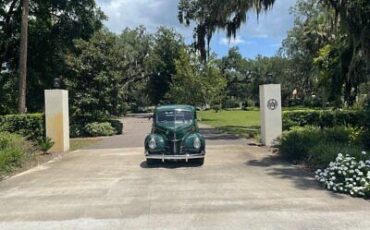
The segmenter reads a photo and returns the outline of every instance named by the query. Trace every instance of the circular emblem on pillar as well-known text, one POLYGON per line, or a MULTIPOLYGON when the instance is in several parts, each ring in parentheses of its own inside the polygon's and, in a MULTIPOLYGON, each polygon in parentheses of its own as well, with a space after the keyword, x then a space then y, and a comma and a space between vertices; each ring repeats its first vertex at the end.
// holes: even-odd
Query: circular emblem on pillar
POLYGON ((268 100, 267 104, 267 108, 271 110, 275 110, 278 106, 279 105, 277 100, 275 99, 272 99, 268 100))

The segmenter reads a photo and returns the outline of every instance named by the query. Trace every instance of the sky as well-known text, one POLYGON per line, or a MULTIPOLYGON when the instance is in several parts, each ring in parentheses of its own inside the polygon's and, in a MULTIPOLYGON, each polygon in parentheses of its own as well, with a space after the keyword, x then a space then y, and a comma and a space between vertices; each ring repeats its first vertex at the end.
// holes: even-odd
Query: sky
MULTIPOLYGON (((265 13, 261 14, 258 21, 255 13, 249 13, 247 23, 242 26, 235 39, 229 40, 225 35, 225 31, 220 31, 215 34, 212 40, 211 45, 212 51, 217 53, 220 57, 226 55, 230 47, 237 46, 244 57, 253 58, 258 55, 269 56, 275 55, 281 45, 282 40, 286 37, 287 31, 293 27, 294 17, 289 13, 291 8, 297 0, 276 0, 272 9, 265 13)), ((97 3, 108 17, 108 19, 105 24, 110 30, 116 33, 120 33, 126 27, 133 28, 143 24, 149 32, 155 32, 159 26, 173 27, 178 33, 182 34, 189 45, 193 40, 193 28, 180 24, 177 18, 177 5, 179 0, 97 0, 97 3)))

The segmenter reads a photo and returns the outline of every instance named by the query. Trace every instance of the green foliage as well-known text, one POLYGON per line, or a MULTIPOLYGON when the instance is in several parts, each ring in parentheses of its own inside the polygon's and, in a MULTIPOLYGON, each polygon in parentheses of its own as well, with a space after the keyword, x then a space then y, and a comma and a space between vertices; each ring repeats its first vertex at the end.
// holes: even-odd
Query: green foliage
POLYGON ((258 56, 252 60, 243 58, 237 47, 229 50, 228 55, 219 60, 218 63, 221 73, 227 81, 227 85, 224 91, 223 103, 225 107, 235 107, 235 105, 227 105, 232 100, 240 102, 250 101, 253 106, 259 101, 259 85, 267 83, 279 83, 282 87, 282 103, 285 105, 290 105, 290 100, 296 100, 298 104, 302 104, 303 99, 309 94, 309 99, 312 95, 308 93, 311 83, 303 78, 306 73, 301 73, 300 70, 295 70, 296 65, 293 61, 282 56, 266 57, 258 56), (292 93, 295 88, 299 92, 295 99, 292 97, 292 93))
POLYGON ((113 128, 114 128, 115 132, 115 134, 120 135, 123 133, 123 125, 121 121, 117 120, 110 120, 110 123, 113 128))
POLYGON ((321 132, 317 128, 309 127, 305 128, 295 128, 289 131, 283 133, 278 145, 276 146, 279 150, 279 154, 286 159, 292 161, 299 161, 307 159, 309 151, 312 147, 319 143, 322 135, 317 135, 321 132))
POLYGON ((202 106, 206 104, 212 104, 220 101, 220 96, 224 87, 226 86, 226 82, 220 73, 217 67, 211 63, 204 65, 197 62, 197 58, 192 56, 184 49, 180 51, 180 58, 176 62, 176 74, 173 78, 170 90, 166 96, 166 97, 170 103, 184 104, 188 104, 196 106, 202 106))
POLYGON ((369 149, 370 149, 370 100, 366 109, 366 116, 365 120, 364 131, 362 136, 362 140, 365 145, 366 148, 369 149))
POLYGON ((354 156, 358 159, 360 158, 361 153, 363 150, 360 146, 346 143, 346 142, 340 143, 342 142, 330 142, 322 143, 324 142, 320 142, 318 143, 308 150, 308 157, 307 162, 309 166, 316 168, 324 168, 328 166, 330 162, 331 162, 337 157, 338 153, 342 153, 347 154, 354 156))
POLYGON ((354 156, 360 156, 361 151, 363 150, 362 146, 358 144, 357 140, 353 139, 353 134, 357 131, 351 128, 339 127, 321 129, 317 127, 311 127, 296 127, 289 131, 285 131, 282 136, 278 141, 277 147, 279 150, 279 154, 286 159, 292 161, 300 161, 304 162, 309 166, 313 168, 324 167, 331 161, 333 161, 339 152, 351 154, 354 156))
POLYGON ((87 135, 85 131, 85 124, 83 122, 77 123, 79 122, 75 122, 70 124, 70 137, 74 138, 79 137, 83 137, 87 135))
MULTIPOLYGON (((14 100, 14 96, 16 95, 17 82, 15 78, 13 78, 12 74, 8 73, 0 73, 0 115, 11 114, 17 113, 16 112, 16 100, 14 100)), ((0 70, 1 72, 1 67, 0 70)))
POLYGON ((221 112, 222 106, 218 104, 214 104, 213 106, 212 104, 212 108, 217 114, 220 110, 221 112))
POLYGON ((308 125, 313 126, 317 126, 322 128, 326 127, 343 126, 362 127, 365 118, 365 114, 362 110, 357 111, 353 110, 354 111, 340 111, 318 110, 305 110, 299 111, 285 111, 283 114, 283 121, 284 131, 294 126, 304 126, 308 125))
POLYGON ((42 114, 27 114, 23 115, 10 115, 0 116, 0 132, 8 132, 18 134, 30 140, 35 141, 42 139, 44 136, 44 119, 42 114))
POLYGON ((240 101, 234 98, 228 98, 223 101, 223 105, 222 105, 224 109, 235 108, 240 108, 240 101))
MULTIPOLYGON (((102 27, 102 20, 106 19, 94 0, 82 0, 78 1, 60 0, 56 1, 34 0, 30 2, 30 10, 28 36, 28 51, 28 55, 27 100, 28 111, 41 111, 43 107, 43 89, 52 88, 54 78, 63 76, 67 70, 65 59, 65 54, 74 52, 73 40, 78 39, 88 40, 94 32, 102 27)), ((1 103, 0 108, 0 113, 5 114, 14 113, 17 94, 16 87, 18 76, 18 59, 20 39, 21 4, 21 0, 5 0, 0 2, 0 99, 1 103)))
POLYGON ((195 47, 200 53, 202 58, 206 60, 207 54, 207 45, 208 49, 212 37, 215 31, 220 30, 226 30, 229 38, 236 35, 237 31, 247 19, 247 11, 254 10, 258 13, 262 10, 268 10, 273 4, 275 0, 231 0, 227 1, 219 0, 180 0, 178 7, 179 12, 178 17, 180 22, 189 26, 193 21, 196 25, 194 29, 194 38, 196 38, 195 47))
POLYGON ((92 122, 94 123, 89 123, 86 125, 85 126, 85 130, 87 134, 93 137, 102 136, 113 136, 111 135, 115 134, 115 130, 109 122, 97 123, 99 122, 92 122))
POLYGON ((41 150, 44 154, 47 154, 49 150, 53 147, 55 143, 48 137, 47 137, 43 139, 38 142, 38 144, 41 150))
POLYGON ((16 169, 16 168, 21 166, 23 161, 32 153, 32 147, 30 143, 26 141, 19 135, 13 134, 6 132, 0 132, 0 178, 16 169))
POLYGON ((250 74, 253 61, 250 61, 242 57, 240 53, 238 48, 231 48, 228 53, 228 55, 222 58, 219 62, 219 66, 221 73, 227 81, 227 85, 224 91, 223 105, 227 104, 226 100, 234 99, 232 100, 245 101, 248 97, 255 98, 259 97, 253 93, 253 86, 250 82, 252 76, 250 74))
POLYGON ((144 79, 148 77, 146 66, 150 43, 149 36, 143 27, 133 30, 126 29, 118 36, 105 30, 97 32, 89 41, 79 40, 75 42, 77 52, 77 56, 69 56, 68 61, 71 71, 68 79, 64 82, 71 93, 71 115, 73 123, 81 123, 85 124, 89 122, 109 120, 111 116, 120 116, 126 113, 127 109, 126 97, 127 95, 127 88, 133 83, 144 79))
POLYGON ((152 103, 156 105, 160 103, 165 100, 165 96, 169 91, 173 76, 176 74, 176 65, 175 61, 180 58, 180 51, 186 46, 181 35, 177 33, 172 29, 161 27, 157 31, 153 36, 153 49, 150 56, 149 65, 151 76, 148 82, 147 89, 152 103))
POLYGON ((290 67, 303 85, 299 89, 309 96, 313 94, 317 96, 323 101, 328 101, 333 105, 337 107, 348 106, 353 106, 359 93, 361 84, 369 81, 370 71, 370 51, 370 43, 368 38, 370 33, 370 27, 368 17, 370 10, 370 2, 365 0, 341 1, 339 5, 338 1, 324 0, 298 0, 293 11, 296 19, 293 29, 288 32, 288 36, 283 42, 281 53, 288 58, 292 60, 294 65, 290 67))

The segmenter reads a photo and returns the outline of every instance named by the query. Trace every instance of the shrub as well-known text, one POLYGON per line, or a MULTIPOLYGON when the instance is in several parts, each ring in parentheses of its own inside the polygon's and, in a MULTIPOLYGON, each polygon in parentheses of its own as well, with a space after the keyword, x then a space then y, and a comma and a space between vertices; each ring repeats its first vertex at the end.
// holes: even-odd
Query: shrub
POLYGON ((279 149, 279 153, 286 159, 292 161, 298 161, 306 159, 311 148, 320 141, 319 129, 312 127, 302 128, 298 127, 288 131, 284 132, 282 136, 278 141, 277 148, 279 149))
POLYGON ((220 106, 222 105, 216 104, 212 106, 212 108, 217 114, 220 110, 221 112, 222 107, 220 106))
POLYGON ((320 169, 316 171, 316 178, 326 189, 331 190, 337 192, 351 194, 349 195, 370 198, 370 160, 368 155, 366 152, 362 152, 362 159, 359 160, 352 156, 348 154, 344 155, 341 153, 339 153, 335 160, 329 164, 329 167, 323 170, 320 169))
POLYGON ((6 174, 11 172, 22 164, 26 157, 32 153, 32 145, 28 142, 22 137, 16 134, 11 134, 3 131, 0 135, 0 178, 6 174))
POLYGON ((313 146, 309 149, 308 154, 307 164, 312 168, 323 168, 329 165, 329 163, 335 160, 339 152, 343 152, 344 153, 349 154, 357 159, 358 159, 362 158, 359 156, 362 150, 363 149, 359 146, 354 145, 345 143, 335 142, 320 142, 313 146))
POLYGON ((370 102, 369 102, 366 110, 365 123, 364 127, 364 131, 362 135, 362 141, 367 149, 370 149, 370 102))
POLYGON ((44 137, 44 119, 42 114, 30 114, 20 115, 8 115, 0 116, 0 132, 6 132, 15 133, 27 138, 28 139, 33 141, 37 141, 44 137))
POLYGON ((283 120, 284 130, 287 130, 294 126, 306 126, 308 125, 313 126, 317 126, 323 128, 327 128, 337 126, 345 126, 360 127, 364 125, 363 123, 365 119, 365 112, 360 110, 358 111, 332 111, 310 110, 300 110, 296 111, 287 111, 283 113, 283 120))
POLYGON ((240 106, 240 101, 236 99, 232 98, 228 98, 224 101, 223 106, 224 109, 233 108, 239 108, 240 106))
POLYGON ((115 132, 114 128, 112 126, 109 122, 97 123, 99 122, 92 122, 94 123, 90 123, 85 126, 85 130, 87 134, 94 137, 101 136, 110 136, 114 134, 115 132))
POLYGON ((73 138, 77 137, 81 137, 86 136, 85 127, 85 125, 84 124, 72 123, 70 125, 70 136, 73 138))
POLYGON ((303 100, 303 105, 306 107, 322 107, 324 105, 324 101, 321 98, 317 97, 314 98, 310 97, 311 98, 307 98, 303 100))
POLYGON ((38 144, 41 150, 44 154, 47 154, 49 150, 53 147, 55 143, 48 137, 44 138, 44 139, 39 141, 38 144))
POLYGON ((243 109, 244 110, 248 110, 249 107, 254 107, 256 105, 255 101, 251 100, 252 99, 247 99, 243 104, 242 110, 243 109))
POLYGON ((349 144, 351 141, 352 128, 347 128, 342 126, 340 127, 336 127, 324 129, 322 133, 323 133, 325 142, 331 142, 345 144, 349 144))
POLYGON ((113 127, 115 131, 114 133, 120 135, 123 133, 123 126, 122 122, 121 122, 118 120, 110 120, 110 123, 112 127, 113 127))
POLYGON ((353 153, 356 151, 361 152, 360 144, 356 146, 352 137, 353 133, 355 129, 352 128, 338 127, 323 129, 316 127, 309 126, 307 127, 296 127, 289 131, 285 131, 276 146, 279 150, 279 154, 288 160, 295 161, 303 161, 311 167, 316 167, 325 165, 334 160, 337 154, 342 149, 346 149, 349 153, 353 153))

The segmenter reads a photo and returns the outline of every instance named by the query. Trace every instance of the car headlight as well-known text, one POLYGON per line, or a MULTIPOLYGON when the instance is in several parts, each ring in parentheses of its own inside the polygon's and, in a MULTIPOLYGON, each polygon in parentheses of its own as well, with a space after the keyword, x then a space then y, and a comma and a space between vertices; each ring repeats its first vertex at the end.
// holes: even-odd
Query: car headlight
POLYGON ((153 150, 153 148, 154 150, 157 146, 155 138, 151 138, 148 144, 149 148, 153 150))
POLYGON ((200 137, 196 137, 194 140, 193 147, 196 149, 200 149, 201 145, 201 142, 199 138, 200 137))

